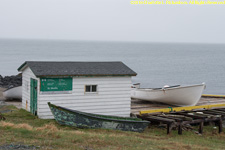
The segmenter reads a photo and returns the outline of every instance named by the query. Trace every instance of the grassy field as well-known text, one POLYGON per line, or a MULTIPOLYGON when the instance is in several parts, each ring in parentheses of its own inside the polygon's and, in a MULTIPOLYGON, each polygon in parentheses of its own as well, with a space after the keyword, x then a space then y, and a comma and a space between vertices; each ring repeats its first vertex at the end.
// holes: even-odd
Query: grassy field
POLYGON ((170 150, 174 149, 185 150, 196 149, 200 150, 221 149, 225 149, 225 133, 218 134, 216 129, 211 126, 204 127, 204 134, 200 135, 196 134, 197 128, 191 131, 184 131, 182 135, 178 135, 177 131, 173 131, 171 135, 166 135, 166 130, 152 126, 141 133, 119 131, 100 129, 80 129, 62 126, 60 126, 53 120, 42 120, 21 109, 17 109, 13 106, 5 106, 0 108, 0 110, 4 110, 10 109, 14 111, 3 114, 6 120, 0 122, 0 145, 21 143, 20 144, 40 146, 40 149, 44 149, 75 150, 106 150, 112 150, 110 149, 122 150, 126 149, 133 150, 138 150, 136 149, 145 150, 151 149, 156 150, 170 150))

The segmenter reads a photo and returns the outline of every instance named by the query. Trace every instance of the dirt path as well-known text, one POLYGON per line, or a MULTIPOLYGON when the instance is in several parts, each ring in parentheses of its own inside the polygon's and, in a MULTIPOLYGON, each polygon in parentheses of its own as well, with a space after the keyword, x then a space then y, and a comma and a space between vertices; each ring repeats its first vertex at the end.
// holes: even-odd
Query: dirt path
POLYGON ((3 90, 4 92, 5 88, 0 88, 0 105, 13 105, 17 107, 18 109, 22 108, 22 102, 16 101, 5 101, 5 98, 3 96, 3 90))
POLYGON ((0 88, 0 101, 5 100, 5 98, 3 96, 3 90, 4 92, 5 88, 0 88))

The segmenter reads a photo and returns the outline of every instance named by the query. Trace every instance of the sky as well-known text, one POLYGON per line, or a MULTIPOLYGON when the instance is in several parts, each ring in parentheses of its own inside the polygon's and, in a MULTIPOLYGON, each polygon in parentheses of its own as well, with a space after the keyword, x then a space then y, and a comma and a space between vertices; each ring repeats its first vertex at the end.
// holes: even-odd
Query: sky
POLYGON ((0 38, 37 39, 52 39, 75 40, 104 41, 123 41, 146 42, 184 42, 190 43, 225 43, 225 29, 225 5, 132 5, 129 0, 0 0, 0 38))

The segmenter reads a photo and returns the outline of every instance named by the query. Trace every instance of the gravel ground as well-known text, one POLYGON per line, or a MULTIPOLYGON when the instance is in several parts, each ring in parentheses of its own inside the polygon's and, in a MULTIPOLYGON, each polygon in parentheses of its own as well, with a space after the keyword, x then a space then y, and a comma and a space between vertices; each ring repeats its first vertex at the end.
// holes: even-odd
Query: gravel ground
POLYGON ((36 150, 40 148, 40 146, 28 145, 19 144, 15 144, 11 143, 13 144, 8 144, 2 145, 0 146, 0 150, 36 150))
POLYGON ((0 103, 1 105, 1 101, 5 100, 4 96, 3 98, 3 93, 2 92, 7 88, 1 88, 0 86, 0 103))
POLYGON ((4 99, 2 92, 6 89, 5 88, 1 88, 0 86, 0 105, 13 105, 17 107, 18 109, 22 108, 22 102, 20 101, 15 101, 9 100, 11 101, 5 101, 5 97, 4 99))

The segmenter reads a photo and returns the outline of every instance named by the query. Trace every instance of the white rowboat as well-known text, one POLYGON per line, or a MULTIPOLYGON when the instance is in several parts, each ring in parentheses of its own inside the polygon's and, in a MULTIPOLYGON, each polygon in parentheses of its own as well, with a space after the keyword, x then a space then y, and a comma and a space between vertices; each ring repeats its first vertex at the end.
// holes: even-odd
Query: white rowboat
POLYGON ((202 93, 206 86, 205 87, 205 83, 204 83, 197 85, 186 86, 182 86, 176 85, 178 86, 174 86, 168 87, 170 86, 164 86, 164 88, 156 89, 139 88, 138 85, 135 85, 135 88, 132 89, 131 94, 131 98, 132 98, 149 101, 165 103, 178 106, 194 106, 197 104, 201 97, 202 93))
POLYGON ((3 92, 3 96, 7 99, 22 99, 22 86, 20 86, 16 87, 10 88, 4 91, 3 92))

